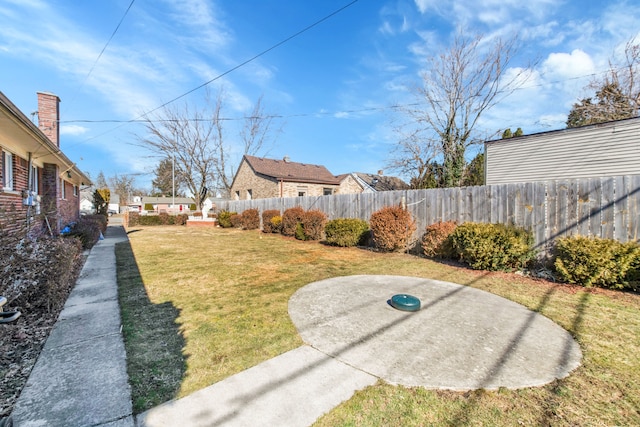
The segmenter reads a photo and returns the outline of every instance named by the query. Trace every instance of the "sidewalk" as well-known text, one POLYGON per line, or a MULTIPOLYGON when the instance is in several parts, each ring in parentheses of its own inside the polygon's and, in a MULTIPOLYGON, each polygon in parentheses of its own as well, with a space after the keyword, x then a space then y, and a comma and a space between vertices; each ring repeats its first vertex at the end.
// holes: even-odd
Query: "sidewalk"
POLYGON ((23 427, 60 426, 72 427, 85 426, 133 427, 131 396, 126 369, 126 357, 121 328, 117 289, 114 245, 128 238, 121 224, 113 224, 108 227, 104 240, 98 242, 92 249, 81 272, 80 276, 63 309, 15 406, 12 417, 15 426, 23 427))

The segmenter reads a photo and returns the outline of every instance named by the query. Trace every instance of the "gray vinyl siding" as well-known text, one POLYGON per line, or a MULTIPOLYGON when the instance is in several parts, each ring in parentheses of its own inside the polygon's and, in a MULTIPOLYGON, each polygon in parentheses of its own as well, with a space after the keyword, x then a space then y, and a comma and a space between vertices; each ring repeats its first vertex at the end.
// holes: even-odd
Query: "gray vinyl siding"
POLYGON ((486 185, 509 183, 610 176, 633 175, 640 174, 640 118, 632 119, 585 127, 537 134, 504 140, 499 140, 486 143, 486 185))

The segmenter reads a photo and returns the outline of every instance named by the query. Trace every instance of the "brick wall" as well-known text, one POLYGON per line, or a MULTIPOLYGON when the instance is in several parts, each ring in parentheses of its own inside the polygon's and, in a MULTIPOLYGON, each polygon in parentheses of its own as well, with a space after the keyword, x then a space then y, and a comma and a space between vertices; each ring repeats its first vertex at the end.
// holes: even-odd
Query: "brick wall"
POLYGON ((49 139, 52 142, 59 147, 59 99, 56 95, 44 92, 37 92, 38 100, 38 126, 49 139))
MULTIPOLYGON (((36 217, 35 209, 23 205, 22 196, 22 190, 28 189, 28 161, 14 154, 13 157, 13 190, 9 191, 0 190, 0 227, 7 231, 14 232, 26 229, 27 223, 27 214, 30 213, 30 230, 40 230, 40 222, 36 217)), ((3 182, 0 178, 0 189, 3 182)))
POLYGON ((251 199, 256 199, 280 197, 279 182, 275 179, 257 176, 245 160, 243 160, 236 175, 235 179, 230 192, 230 198, 235 199, 244 200, 248 199, 248 190, 251 190, 251 199))

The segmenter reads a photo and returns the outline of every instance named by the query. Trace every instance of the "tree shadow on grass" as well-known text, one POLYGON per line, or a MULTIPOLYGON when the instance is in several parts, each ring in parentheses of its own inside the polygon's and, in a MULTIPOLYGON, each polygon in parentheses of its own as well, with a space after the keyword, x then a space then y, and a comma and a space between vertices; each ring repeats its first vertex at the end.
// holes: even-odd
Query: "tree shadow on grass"
POLYGON ((177 397, 186 369, 186 359, 183 354, 185 340, 180 330, 180 325, 176 322, 181 312, 170 302, 155 304, 149 300, 130 242, 126 241, 117 244, 115 248, 119 299, 127 359, 127 370, 132 391, 133 411, 137 414, 177 397))

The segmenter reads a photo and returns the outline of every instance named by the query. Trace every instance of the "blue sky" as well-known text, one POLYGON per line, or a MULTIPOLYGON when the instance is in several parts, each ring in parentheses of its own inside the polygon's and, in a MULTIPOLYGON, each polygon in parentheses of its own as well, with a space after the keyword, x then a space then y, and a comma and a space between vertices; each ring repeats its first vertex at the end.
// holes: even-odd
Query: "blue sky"
MULTIPOLYGON (((124 123, 202 85, 349 4, 345 9, 305 32, 208 85, 215 93, 222 85, 227 96, 224 118, 241 119, 261 94, 266 111, 283 116, 283 129, 265 156, 279 159, 287 155, 294 161, 325 165, 333 174, 384 170, 397 135, 392 131, 393 111, 389 106, 414 102, 408 88, 420 82, 419 76, 428 56, 440 54, 449 44, 458 27, 491 38, 517 34, 522 46, 512 65, 515 69, 535 62, 534 74, 522 87, 483 117, 481 128, 490 134, 502 129, 522 127, 526 134, 562 128, 572 104, 589 93, 582 90, 592 77, 607 70, 609 58, 633 37, 640 37, 640 4, 634 1, 475 0, 360 0, 350 5, 351 0, 135 0, 98 61, 98 57, 130 5, 132 0, 88 1, 0 0, 0 90, 27 115, 37 109, 36 91, 53 92, 61 98, 61 149, 94 179, 101 170, 107 177, 117 174, 134 174, 139 187, 148 187, 158 160, 134 144, 145 128, 138 123, 124 123)), ((175 102, 196 105, 204 103, 205 89, 199 89, 175 102)), ((234 144, 242 120, 228 120, 226 139, 234 144)), ((238 148, 234 158, 236 165, 242 156, 238 148)))

